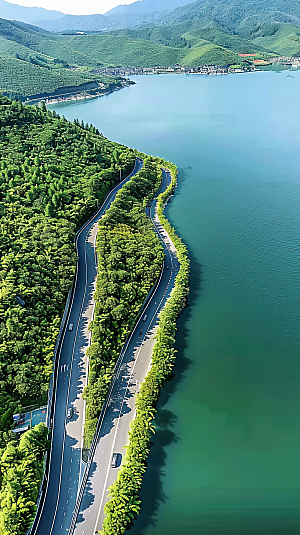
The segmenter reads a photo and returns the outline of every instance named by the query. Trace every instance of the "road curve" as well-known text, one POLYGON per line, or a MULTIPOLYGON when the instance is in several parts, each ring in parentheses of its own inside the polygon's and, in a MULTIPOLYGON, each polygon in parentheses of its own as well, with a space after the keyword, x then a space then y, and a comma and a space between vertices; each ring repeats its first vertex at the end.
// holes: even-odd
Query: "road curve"
POLYGON ((82 392, 85 385, 86 375, 85 349, 89 344, 87 327, 90 320, 91 303, 95 284, 97 263, 95 251, 95 240, 90 241, 89 236, 91 230, 95 229, 95 224, 102 217, 113 201, 120 188, 134 175, 142 168, 143 163, 141 159, 137 157, 134 169, 131 174, 120 183, 108 194, 101 207, 97 212, 84 226, 76 236, 76 245, 78 260, 73 293, 68 315, 63 331, 59 354, 57 358, 52 411, 53 415, 53 427, 49 463, 49 468, 46 478, 45 490, 42 496, 34 523, 30 531, 30 535, 55 535, 68 533, 75 504, 82 470, 81 451, 84 420, 84 404, 82 400, 82 392), (67 409, 71 404, 78 408, 71 420, 67 420, 67 409), (72 322, 74 326, 73 330, 69 331, 68 326, 72 322))
MULTIPOLYGON (((113 452, 124 454, 124 446, 128 444, 128 432, 135 415, 135 398, 141 384, 144 380, 151 365, 151 360, 159 314, 170 295, 180 266, 176 255, 175 248, 167 234, 159 222, 156 211, 156 201, 155 199, 147 210, 147 214, 152 220, 156 231, 162 240, 165 251, 165 260, 158 283, 131 335, 122 359, 97 439, 97 443, 80 507, 76 524, 69 530, 69 535, 91 535, 102 529, 104 514, 104 506, 107 501, 108 495, 107 490, 117 478, 118 468, 111 468, 110 464, 113 452), (143 320, 147 314, 147 321, 143 320)), ((160 192, 164 191, 171 181, 170 173, 163 169, 163 178, 160 192)))

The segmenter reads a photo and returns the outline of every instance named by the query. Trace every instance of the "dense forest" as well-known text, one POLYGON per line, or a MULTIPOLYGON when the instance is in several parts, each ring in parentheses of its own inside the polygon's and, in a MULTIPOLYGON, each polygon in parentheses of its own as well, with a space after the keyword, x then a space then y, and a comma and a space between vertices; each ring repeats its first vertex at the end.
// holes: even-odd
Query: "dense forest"
POLYGON ((161 182, 161 169, 154 158, 148 158, 144 156, 144 168, 127 183, 117 195, 115 200, 99 224, 97 240, 97 254, 99 261, 95 300, 96 304, 94 321, 89 325, 92 332, 92 344, 88 351, 90 360, 89 383, 85 390, 84 395, 87 401, 85 431, 85 447, 89 448, 94 434, 98 418, 109 389, 116 360, 129 333, 132 329, 141 306, 158 276, 164 256, 163 247, 153 229, 152 223, 145 214, 145 207, 150 201, 161 182))
POLYGON ((1 535, 22 535, 32 523, 40 485, 44 469, 44 454, 49 446, 49 442, 47 438, 48 430, 45 424, 41 423, 23 434, 19 442, 13 441, 9 442, 0 460, 0 481, 1 485, 0 498, 1 502, 0 519, 0 531, 1 535))
MULTIPOLYGON (((0 97, 0 226, 1 230, 0 261, 0 455, 7 455, 8 444, 15 439, 15 434, 11 432, 12 414, 33 403, 45 404, 53 362, 53 352, 67 295, 72 283, 76 265, 74 238, 77 229, 95 211, 97 204, 118 180, 132 170, 136 158, 132 150, 107 140, 92 126, 81 124, 76 120, 72 123, 45 108, 23 106, 21 102, 11 101, 5 97, 0 97)), ((6 492, 4 479, 1 493, 6 492)), ((23 487, 18 498, 22 499, 23 487)))
POLYGON ((300 6, 298 0, 195 0, 197 1, 182 6, 163 16, 155 24, 163 26, 194 20, 195 21, 201 21, 207 25, 212 22, 237 34, 245 27, 260 27, 264 24, 275 23, 292 23, 300 27, 300 6))

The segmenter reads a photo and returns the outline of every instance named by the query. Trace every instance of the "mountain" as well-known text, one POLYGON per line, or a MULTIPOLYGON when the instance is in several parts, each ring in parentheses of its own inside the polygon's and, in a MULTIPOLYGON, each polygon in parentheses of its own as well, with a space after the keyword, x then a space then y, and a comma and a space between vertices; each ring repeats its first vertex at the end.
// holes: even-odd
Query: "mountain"
POLYGON ((185 0, 139 0, 128 5, 119 5, 113 8, 109 11, 105 13, 105 16, 121 16, 125 14, 145 13, 165 11, 170 11, 185 5, 189 3, 189 1, 185 0))
POLYGON ((12 20, 17 20, 25 23, 32 24, 36 23, 39 20, 53 20, 61 18, 64 14, 60 12, 37 7, 26 7, 20 6, 16 4, 10 3, 4 0, 0 0, 0 13, 2 18, 12 20))
POLYGON ((35 25, 50 31, 75 31, 88 32, 103 31, 142 26, 171 26, 191 21, 201 23, 203 27, 217 27, 227 32, 236 33, 246 38, 251 38, 251 32, 256 31, 264 25, 269 24, 291 24, 295 26, 300 26, 300 3, 295 0, 198 0, 190 4, 187 0, 140 0, 128 5, 119 5, 104 14, 80 15, 69 15, 56 11, 52 11, 41 8, 29 8, 10 3, 4 0, 0 0, 0 11, 1 17, 12 20, 16 20, 35 25))
POLYGON ((50 20, 45 19, 36 21, 36 25, 42 28, 47 30, 56 32, 61 31, 79 31, 83 32, 100 31, 105 29, 107 30, 114 27, 111 23, 109 19, 103 15, 99 14, 93 15, 64 15, 58 19, 50 20))
POLYGON ((257 26, 261 27, 263 24, 278 23, 289 23, 297 26, 300 25, 300 3, 295 0, 198 0, 198 1, 179 7, 166 15, 160 17, 156 24, 162 26, 177 24, 188 21, 201 21, 206 23, 212 21, 222 27, 237 33, 246 31, 257 26))
POLYGON ((30 24, 34 24, 44 29, 51 31, 66 31, 70 30, 79 31, 101 31, 107 29, 116 28, 133 27, 139 24, 150 23, 154 22, 163 15, 165 15, 179 6, 187 4, 189 0, 140 0, 128 5, 120 5, 114 8, 103 15, 99 14, 85 15, 74 15, 64 14, 60 12, 48 10, 41 8, 31 8, 19 6, 8 2, 4 0, 0 0, 0 13, 2 18, 24 22, 30 24))
POLYGON ((0 19, 0 91, 11 97, 23 100, 27 97, 52 95, 57 96, 65 94, 86 91, 90 94, 96 94, 122 87, 123 83, 121 78, 101 76, 93 73, 91 69, 97 67, 97 59, 88 55, 85 51, 76 50, 70 46, 68 39, 24 23, 0 19))
MULTIPOLYGON (((12 97, 22 99, 29 96, 69 93, 85 90, 98 92, 100 86, 104 90, 113 86, 121 87, 123 83, 120 79, 111 79, 99 76, 99 70, 106 67, 153 67, 157 66, 166 67, 178 64, 193 67, 209 64, 224 66, 231 65, 250 65, 253 60, 264 60, 277 55, 300 55, 300 25, 276 21, 275 16, 269 11, 264 23, 258 24, 251 22, 247 25, 246 20, 253 21, 254 13, 249 10, 237 20, 235 12, 230 9, 237 0, 228 0, 226 4, 223 0, 208 0, 212 5, 215 1, 216 11, 207 13, 207 2, 197 2, 177 9, 163 18, 169 17, 170 25, 162 25, 162 18, 152 25, 90 33, 71 32, 53 33, 38 27, 20 22, 0 19, 0 90, 12 97)), ((298 6, 296 4, 292 19, 297 23, 298 6)), ((247 7, 255 5, 255 0, 248 0, 247 7)), ((280 0, 275 0, 276 8, 280 7, 280 0)), ((291 17, 291 11, 286 16, 291 17)))

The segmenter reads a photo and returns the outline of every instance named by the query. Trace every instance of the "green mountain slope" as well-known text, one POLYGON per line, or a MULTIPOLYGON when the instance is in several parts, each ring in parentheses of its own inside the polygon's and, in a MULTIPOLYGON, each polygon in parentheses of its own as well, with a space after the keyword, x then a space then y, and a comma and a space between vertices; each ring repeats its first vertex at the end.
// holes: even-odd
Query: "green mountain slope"
POLYGON ((200 41, 204 39, 218 46, 228 49, 232 52, 239 53, 249 53, 270 52, 263 44, 254 43, 249 40, 239 36, 227 33, 215 27, 206 28, 202 28, 197 24, 194 23, 189 31, 183 34, 183 38, 194 47, 199 45, 200 41))
POLYGON ((255 45, 268 47, 281 55, 288 56, 300 55, 300 28, 290 24, 267 24, 269 25, 264 25, 256 31, 252 33, 253 42, 255 45))
POLYGON ((185 56, 184 60, 184 64, 194 67, 201 65, 210 64, 214 64, 222 66, 233 64, 237 64, 241 63, 241 58, 236 54, 232 52, 221 47, 216 46, 212 44, 203 44, 203 46, 197 47, 190 49, 189 53, 185 56))
POLYGON ((134 39, 124 36, 117 36, 106 34, 93 34, 95 35, 73 36, 65 39, 69 47, 78 52, 86 53, 91 57, 95 58, 95 62, 106 64, 129 66, 138 66, 147 67, 155 65, 167 66, 179 63, 184 56, 181 50, 174 47, 170 47, 140 39, 134 39))
POLYGON ((117 84, 117 78, 102 77, 90 75, 87 73, 69 70, 63 68, 49 69, 24 61, 4 55, 0 55, 0 71, 1 75, 0 84, 0 90, 9 96, 23 101, 27 96, 44 95, 60 95, 60 88, 69 88, 69 93, 82 89, 98 89, 98 82, 105 81, 108 89, 114 82, 117 84), (82 84, 89 84, 83 87, 82 84))
POLYGON ((83 84, 94 84, 90 88, 96 89, 100 86, 103 91, 112 89, 117 86, 121 87, 121 78, 95 75, 90 71, 97 66, 97 60, 87 55, 84 51, 74 50, 70 47, 66 39, 25 24, 0 19, 0 90, 11 97, 23 100, 27 97, 37 95, 59 93, 61 88, 70 87, 72 91, 81 90, 83 84))
POLYGON ((224 27, 235 31, 236 33, 244 27, 254 26, 256 24, 260 24, 276 22, 289 23, 300 25, 300 4, 295 0, 199 0, 185 6, 178 8, 165 16, 161 17, 156 24, 165 26, 192 20, 213 20, 224 27))

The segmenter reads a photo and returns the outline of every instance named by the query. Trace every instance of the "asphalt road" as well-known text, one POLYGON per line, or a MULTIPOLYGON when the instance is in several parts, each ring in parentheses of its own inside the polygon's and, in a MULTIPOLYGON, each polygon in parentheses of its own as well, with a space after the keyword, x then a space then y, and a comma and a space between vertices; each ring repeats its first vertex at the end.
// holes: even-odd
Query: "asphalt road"
MULTIPOLYGON (((128 432, 135 415, 135 398, 140 386, 150 368, 152 353, 155 342, 154 338, 158 323, 158 316, 171 292, 179 269, 179 265, 172 242, 160 224, 156 212, 156 202, 155 199, 147 210, 147 214, 153 221, 156 231, 162 239, 166 255, 164 264, 158 284, 154 293, 145 308, 132 334, 121 364, 119 371, 98 437, 96 450, 94 455, 74 532, 70 530, 70 535, 91 535, 102 529, 104 514, 104 506, 108 499, 108 489, 116 479, 119 468, 111 468, 110 464, 114 452, 125 454, 124 446, 128 443, 128 432), (142 319, 147 315, 146 322, 142 319)), ((161 191, 165 190, 171 179, 170 174, 163 170, 163 177, 161 191)))
POLYGON ((143 162, 137 158, 133 172, 126 178, 110 193, 97 213, 84 227, 78 234, 76 243, 78 258, 75 286, 68 319, 64 330, 61 348, 57 361, 58 370, 54 401, 53 427, 48 477, 46 490, 41 500, 41 505, 31 531, 31 535, 55 535, 68 533, 74 508, 83 466, 81 455, 85 407, 82 397, 82 392, 87 380, 86 375, 87 366, 85 351, 89 344, 89 333, 87 328, 93 314, 93 295, 97 272, 97 261, 95 251, 95 242, 97 223, 115 198, 116 194, 123 184, 141 169, 143 162), (67 409, 72 404, 76 411, 71 420, 67 420, 67 409), (68 326, 72 322, 74 326, 70 332, 68 326))

